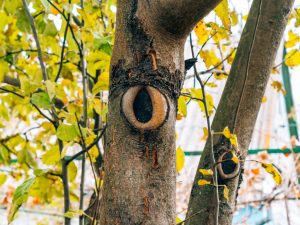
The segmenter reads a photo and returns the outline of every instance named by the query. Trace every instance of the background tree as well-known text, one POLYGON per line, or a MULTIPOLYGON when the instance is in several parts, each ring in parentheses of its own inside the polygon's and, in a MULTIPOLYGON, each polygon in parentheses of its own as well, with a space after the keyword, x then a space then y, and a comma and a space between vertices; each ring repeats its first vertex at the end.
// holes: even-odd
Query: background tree
MULTIPOLYGON (((256 118, 277 50, 293 4, 292 0, 282 0, 274 2, 270 0, 254 0, 236 54, 233 47, 223 44, 221 40, 229 40, 231 25, 237 24, 238 18, 235 12, 229 9, 228 0, 174 0, 156 1, 118 0, 117 5, 117 20, 115 25, 114 17, 116 1, 44 0, 24 1, 13 0, 0 2, 0 40, 3 44, 0 49, 1 109, 1 123, 0 162, 19 172, 10 172, 12 176, 25 180, 14 192, 8 218, 9 223, 13 220, 18 210, 30 197, 43 204, 54 203, 63 199, 65 225, 71 223, 71 218, 78 217, 81 225, 85 216, 93 224, 175 224, 175 188, 176 174, 181 166, 180 157, 183 153, 182 149, 175 150, 175 121, 186 114, 186 105, 190 100, 198 102, 200 108, 206 117, 208 140, 199 165, 203 174, 197 173, 191 196, 188 213, 185 224, 230 224, 244 161, 256 118), (211 117, 214 111, 213 100, 206 90, 212 77, 228 78, 224 93, 211 127, 211 117), (187 38, 194 28, 201 47, 197 54, 192 50, 192 58, 184 62, 184 46, 187 38), (92 169, 94 195, 88 208, 84 208, 87 160, 92 169), (187 67, 193 67, 195 80, 201 88, 182 89, 187 67), (220 21, 207 23, 202 20, 213 8, 220 21), (211 39, 215 42, 222 56, 219 60, 215 51, 204 48, 211 39), (208 70, 199 72, 195 64, 197 58, 203 60, 208 70), (230 64, 235 57, 228 77, 225 61, 230 64), (203 80, 202 74, 212 73, 207 80, 203 80), (107 97, 108 79, 110 79, 109 96, 107 97), (176 169, 175 158, 179 158, 176 169), (10 126, 17 126, 11 131, 10 126)), ((290 65, 297 65, 297 51, 289 55, 290 65)), ((278 175, 274 167, 263 164, 272 173, 278 175)), ((0 186, 9 177, 0 174, 0 186)))

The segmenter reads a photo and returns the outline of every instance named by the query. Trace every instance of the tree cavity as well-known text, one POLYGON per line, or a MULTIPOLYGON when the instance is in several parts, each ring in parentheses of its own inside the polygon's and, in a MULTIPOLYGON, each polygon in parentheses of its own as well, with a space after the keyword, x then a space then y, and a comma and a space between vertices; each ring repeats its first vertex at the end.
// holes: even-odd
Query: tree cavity
POLYGON ((134 127, 142 131, 145 130, 153 130, 159 128, 166 121, 169 110, 169 106, 168 102, 167 97, 163 94, 157 89, 151 86, 147 86, 137 85, 138 86, 131 87, 126 91, 122 97, 121 104, 121 109, 123 114, 128 122, 134 127))

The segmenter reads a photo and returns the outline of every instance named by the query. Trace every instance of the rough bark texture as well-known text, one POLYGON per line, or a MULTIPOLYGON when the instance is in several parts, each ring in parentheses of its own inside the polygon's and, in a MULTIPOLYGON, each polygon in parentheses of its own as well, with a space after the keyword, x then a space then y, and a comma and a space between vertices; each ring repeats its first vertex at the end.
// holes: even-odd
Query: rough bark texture
MULTIPOLYGON (((245 158, 250 141, 261 102, 281 38, 287 22, 288 16, 294 1, 292 0, 280 0, 276 1, 266 0, 254 0, 250 12, 247 22, 243 31, 234 62, 212 125, 212 129, 217 132, 221 131, 227 126, 237 135, 239 144, 239 153, 241 161, 245 158)), ((216 210, 215 191, 214 187, 210 186, 206 186, 200 187, 196 182, 201 178, 201 174, 197 172, 194 182, 191 193, 187 218, 191 218, 184 224, 191 225, 213 225, 216 210)), ((219 225, 230 225, 232 222, 232 214, 234 209, 238 187, 241 181, 241 172, 240 175, 232 179, 226 180, 222 180, 219 176, 219 183, 227 185, 230 191, 228 203, 223 196, 223 187, 219 187, 220 203, 219 225)), ((226 150, 232 148, 224 137, 214 135, 213 139, 214 145, 214 152, 216 158, 226 150)), ((199 164, 198 169, 203 168, 211 168, 210 146, 206 145, 199 164)))
MULTIPOLYGON (((175 125, 177 102, 184 76, 184 56, 183 52, 185 39, 195 23, 209 12, 220 0, 190 0, 186 1, 176 0, 161 1, 157 0, 118 0, 116 36, 111 66, 109 105, 107 136, 104 160, 105 175, 100 210, 100 225, 107 225, 168 225, 175 224, 175 125), (127 90, 138 85, 155 87, 166 98, 168 106, 167 117, 158 129, 140 130, 128 122, 121 109, 125 104, 121 104, 122 97, 127 90), (186 5, 187 3, 193 5, 193 7, 186 5)), ((151 104, 149 96, 147 102, 151 104)), ((149 113, 148 109, 144 111, 149 113)))

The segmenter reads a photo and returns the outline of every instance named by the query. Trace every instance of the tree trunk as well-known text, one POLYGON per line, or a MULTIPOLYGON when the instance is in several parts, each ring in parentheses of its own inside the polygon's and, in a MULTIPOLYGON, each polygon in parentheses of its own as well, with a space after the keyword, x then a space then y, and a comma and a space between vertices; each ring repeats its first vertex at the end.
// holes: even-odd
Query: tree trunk
POLYGON ((110 85, 107 137, 104 160, 104 182, 100 210, 100 224, 149 225, 168 225, 175 224, 175 182, 176 178, 175 165, 175 126, 177 102, 184 76, 184 55, 183 50, 186 37, 196 23, 210 11, 220 0, 171 0, 157 1, 118 0, 116 36, 114 50, 111 62, 110 85))
MULTIPOLYGON (((254 0, 244 29, 241 38, 233 64, 220 102, 211 128, 216 132, 221 132, 227 125, 237 136, 239 145, 239 149, 234 149, 230 144, 228 140, 221 135, 213 135, 214 154, 217 162, 222 154, 229 150, 234 150, 242 162, 245 159, 250 142, 256 119, 269 77, 279 44, 287 22, 288 16, 293 4, 294 0, 280 0, 276 1, 266 0, 254 0)), ((201 174, 197 172, 194 182, 191 193, 186 225, 215 225, 216 200, 215 187, 211 186, 200 186, 196 183, 201 179, 201 174)), ((223 187, 219 187, 220 210, 219 217, 219 225, 230 225, 232 222, 232 217, 237 195, 238 186, 242 180, 242 174, 240 169, 238 176, 230 176, 236 165, 230 161, 224 162, 224 166, 227 166, 227 171, 222 171, 231 178, 228 179, 220 175, 219 169, 218 180, 221 185, 225 184, 229 189, 229 199, 227 202, 223 195, 223 187)), ((211 160, 211 148, 209 144, 206 145, 199 163, 198 169, 213 167, 211 160)))

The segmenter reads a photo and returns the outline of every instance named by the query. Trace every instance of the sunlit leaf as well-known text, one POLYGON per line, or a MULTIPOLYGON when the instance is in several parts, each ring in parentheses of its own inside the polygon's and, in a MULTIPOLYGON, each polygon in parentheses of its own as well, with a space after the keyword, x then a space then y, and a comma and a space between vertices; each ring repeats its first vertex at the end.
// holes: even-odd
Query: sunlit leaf
POLYGON ((178 100, 178 113, 179 113, 184 117, 186 117, 187 113, 187 108, 186 101, 184 96, 180 96, 178 100))
POLYGON ((59 139, 63 141, 73 141, 78 135, 77 129, 76 125, 60 124, 57 129, 57 130, 56 134, 59 139))
POLYGON ((225 184, 223 191, 223 195, 226 200, 229 201, 229 190, 227 186, 225 184))
POLYGON ((223 131, 223 135, 227 138, 230 138, 231 134, 231 133, 228 127, 225 127, 223 131))
POLYGON ((207 127, 203 127, 203 135, 201 139, 202 140, 207 140, 207 139, 209 135, 208 128, 207 127))
POLYGON ((286 59, 285 62, 286 65, 291 67, 298 66, 300 65, 300 50, 295 49, 291 51, 286 54, 285 59, 286 59))
POLYGON ((185 160, 185 156, 184 152, 180 146, 179 146, 176 151, 176 170, 178 174, 182 169, 183 169, 185 160))
POLYGON ((236 154, 232 151, 232 156, 231 160, 236 164, 240 163, 239 162, 239 159, 236 154))
POLYGON ((231 25, 231 22, 229 14, 229 10, 228 1, 226 0, 222 0, 222 1, 215 9, 216 14, 221 20, 223 24, 226 29, 230 29, 231 25))
POLYGON ((75 177, 76 179, 77 171, 77 167, 75 163, 73 162, 75 161, 73 161, 69 163, 68 166, 68 178, 70 182, 74 181, 75 177))
POLYGON ((45 92, 40 92, 32 94, 31 99, 31 103, 35 105, 39 108, 46 109, 50 109, 52 105, 51 101, 50 100, 49 95, 45 92))
POLYGON ((199 169, 199 172, 205 176, 212 176, 213 175, 213 171, 210 169, 199 169))
POLYGON ((182 222, 182 220, 180 218, 176 217, 176 224, 178 224, 182 222))
POLYGON ((71 218, 73 218, 81 216, 85 214, 83 210, 69 210, 68 212, 64 213, 64 217, 71 218))
POLYGON ((201 186, 207 185, 212 183, 211 182, 207 180, 201 179, 198 180, 198 185, 201 186))
POLYGON ((261 163, 262 166, 266 171, 267 172, 272 175, 273 178, 276 184, 279 185, 282 183, 282 178, 280 173, 277 168, 273 164, 265 163, 261 163))
POLYGON ((277 92, 282 92, 285 96, 286 92, 284 88, 282 83, 278 81, 273 80, 271 84, 271 86, 275 89, 276 89, 277 92))
POLYGON ((0 173, 0 187, 5 183, 7 179, 7 175, 2 173, 0 173))

